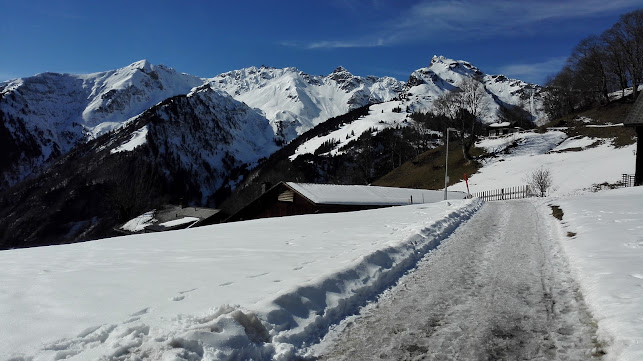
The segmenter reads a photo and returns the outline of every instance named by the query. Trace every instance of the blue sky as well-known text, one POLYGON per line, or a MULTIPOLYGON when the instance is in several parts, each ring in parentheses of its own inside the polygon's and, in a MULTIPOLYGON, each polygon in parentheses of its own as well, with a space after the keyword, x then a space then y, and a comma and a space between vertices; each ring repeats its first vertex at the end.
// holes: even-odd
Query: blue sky
POLYGON ((116 69, 142 59, 172 67, 179 71, 205 77, 244 67, 264 65, 278 67, 292 66, 314 75, 327 75, 340 64, 356 75, 392 76, 405 81, 413 70, 427 66, 433 54, 469 61, 488 74, 500 74, 542 84, 547 76, 558 71, 575 45, 588 35, 597 35, 615 23, 620 15, 641 7, 641 0, 578 0, 564 1, 542 0, 435 1, 427 0, 302 0, 150 1, 38 0, 0 0, 0 81, 47 71, 73 73, 87 73, 116 69))

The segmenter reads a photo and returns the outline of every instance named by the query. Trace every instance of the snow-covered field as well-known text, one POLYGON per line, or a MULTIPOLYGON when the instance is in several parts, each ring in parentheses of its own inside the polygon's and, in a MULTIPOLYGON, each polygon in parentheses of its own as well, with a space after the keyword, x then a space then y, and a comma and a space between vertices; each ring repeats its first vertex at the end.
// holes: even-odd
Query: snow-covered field
MULTIPOLYGON (((478 145, 490 151, 500 151, 499 157, 488 160, 477 174, 472 175, 469 180, 470 192, 474 193, 527 184, 526 177, 535 170, 542 168, 550 170, 553 181, 553 188, 550 195, 566 195, 587 193, 594 185, 606 182, 612 184, 616 183, 622 179, 622 174, 634 174, 636 144, 616 149, 610 141, 584 138, 567 139, 565 133, 558 131, 550 131, 543 134, 529 132, 484 140, 478 145), (505 155, 501 150, 515 141, 520 145, 505 155), (583 151, 563 151, 574 147, 584 148, 583 151), (587 147, 596 142, 600 143, 595 146, 587 147)), ((449 190, 466 192, 466 184, 462 182, 449 187, 449 190)))
POLYGON ((298 348, 317 339, 328 326, 353 313, 375 295, 393 283, 430 249, 434 247, 480 206, 476 200, 460 200, 359 212, 291 217, 226 224, 171 232, 114 238, 69 245, 13 250, 0 252, 0 336, 0 359, 22 356, 36 360, 51 360, 69 357, 76 360, 99 359, 198 359, 288 358, 298 348))
POLYGON ((632 361, 643 360, 643 187, 634 187, 569 197, 553 197, 547 201, 551 204, 560 206, 564 213, 560 235, 561 243, 569 259, 576 277, 580 283, 585 300, 598 324, 599 337, 608 345, 607 360, 632 361))
MULTIPOLYGON (((329 327, 352 314, 414 267, 417 261, 474 214, 481 204, 476 200, 461 200, 349 213, 301 216, 226 224, 179 231, 114 238, 78 244, 4 251, 0 255, 0 359, 51 360, 68 358, 72 360, 104 359, 111 360, 162 359, 166 360, 293 359, 296 353, 325 335, 329 327)), ((643 360, 643 216, 643 189, 633 188, 591 193, 593 184, 618 182, 622 173, 634 173, 634 146, 615 149, 610 143, 595 144, 595 139, 566 139, 562 131, 542 134, 527 133, 484 141, 481 146, 498 150, 515 140, 520 144, 508 154, 502 152, 469 179, 472 192, 524 184, 525 174, 542 166, 551 169, 555 188, 550 197, 538 201, 543 208, 555 203, 565 211, 558 237, 598 326, 599 342, 603 342, 607 360, 643 360), (556 151, 580 147, 583 151, 556 151)), ((452 191, 465 191, 463 183, 449 187, 452 191)))

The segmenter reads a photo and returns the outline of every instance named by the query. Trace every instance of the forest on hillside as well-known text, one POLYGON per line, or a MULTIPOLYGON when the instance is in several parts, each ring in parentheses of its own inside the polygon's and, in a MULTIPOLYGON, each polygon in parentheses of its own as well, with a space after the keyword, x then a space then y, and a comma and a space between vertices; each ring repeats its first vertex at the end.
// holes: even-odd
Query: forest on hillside
POLYGON ((627 95, 626 90, 632 88, 632 99, 636 98, 638 88, 643 82, 643 10, 638 10, 622 15, 617 23, 599 35, 592 35, 584 39, 577 44, 568 58, 564 67, 557 73, 551 76, 545 84, 546 92, 544 103, 546 112, 550 119, 554 119, 598 105, 604 105, 611 101, 609 94, 620 91, 621 99, 627 95))

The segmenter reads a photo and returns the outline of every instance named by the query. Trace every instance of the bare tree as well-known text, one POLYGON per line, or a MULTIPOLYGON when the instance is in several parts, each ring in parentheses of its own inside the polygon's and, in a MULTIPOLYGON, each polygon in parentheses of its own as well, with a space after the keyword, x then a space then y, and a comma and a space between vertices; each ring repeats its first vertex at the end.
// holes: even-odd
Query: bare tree
POLYGON ((535 170, 526 176, 525 180, 528 184, 532 191, 536 192, 536 196, 545 197, 553 185, 553 179, 550 170, 542 167, 535 170))
POLYGON ((614 88, 618 89, 622 91, 622 97, 625 97, 625 90, 628 86, 628 80, 627 65, 625 61, 625 56, 624 56, 618 41, 619 33, 613 28, 607 30, 601 35, 601 39, 604 45, 605 58, 607 75, 614 81, 614 88))
POLYGON ((638 10, 622 15, 617 23, 603 34, 612 52, 618 56, 623 67, 626 78, 633 87, 633 97, 636 98, 637 90, 637 86, 643 82, 643 10, 638 10))
POLYGON ((595 36, 590 36, 578 42, 567 62, 567 63, 574 73, 574 88, 580 90, 586 96, 583 100, 587 103, 591 103, 596 101, 603 102, 608 100, 608 87, 606 71, 606 53, 605 48, 599 37, 595 36))
POLYGON ((544 96, 544 103, 545 109, 551 120, 599 103, 609 102, 609 93, 621 89, 624 96, 627 87, 633 87, 633 98, 636 98, 639 85, 643 84, 643 9, 621 15, 618 22, 599 36, 591 36, 582 40, 574 49, 562 70, 547 81, 544 96))
POLYGON ((483 84, 478 80, 471 78, 466 78, 460 85, 458 90, 447 92, 438 97, 433 103, 436 113, 445 116, 450 120, 449 123, 458 130, 457 136, 461 143, 464 158, 468 161, 472 161, 473 157, 470 155, 470 151, 476 140, 481 128, 481 118, 488 111, 489 103, 489 99, 483 84))

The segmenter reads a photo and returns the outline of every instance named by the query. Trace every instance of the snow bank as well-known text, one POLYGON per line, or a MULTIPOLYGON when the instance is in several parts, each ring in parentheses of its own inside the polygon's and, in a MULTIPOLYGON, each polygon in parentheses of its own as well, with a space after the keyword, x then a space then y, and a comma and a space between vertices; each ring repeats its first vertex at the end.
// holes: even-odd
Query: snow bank
POLYGON ((349 315, 395 281, 479 208, 481 204, 477 199, 452 201, 337 214, 312 215, 241 222, 170 232, 135 235, 69 245, 13 250, 0 252, 0 308, 1 360, 10 357, 31 357, 35 360, 141 359, 190 360, 293 359, 300 348, 319 340, 332 325, 349 315))
POLYGON ((606 360, 633 361, 643 360, 643 207, 643 187, 634 187, 602 192, 580 196, 550 199, 551 204, 559 205, 564 213, 560 236, 562 245, 579 280, 585 300, 598 323, 598 331, 600 339, 608 344, 606 360))

